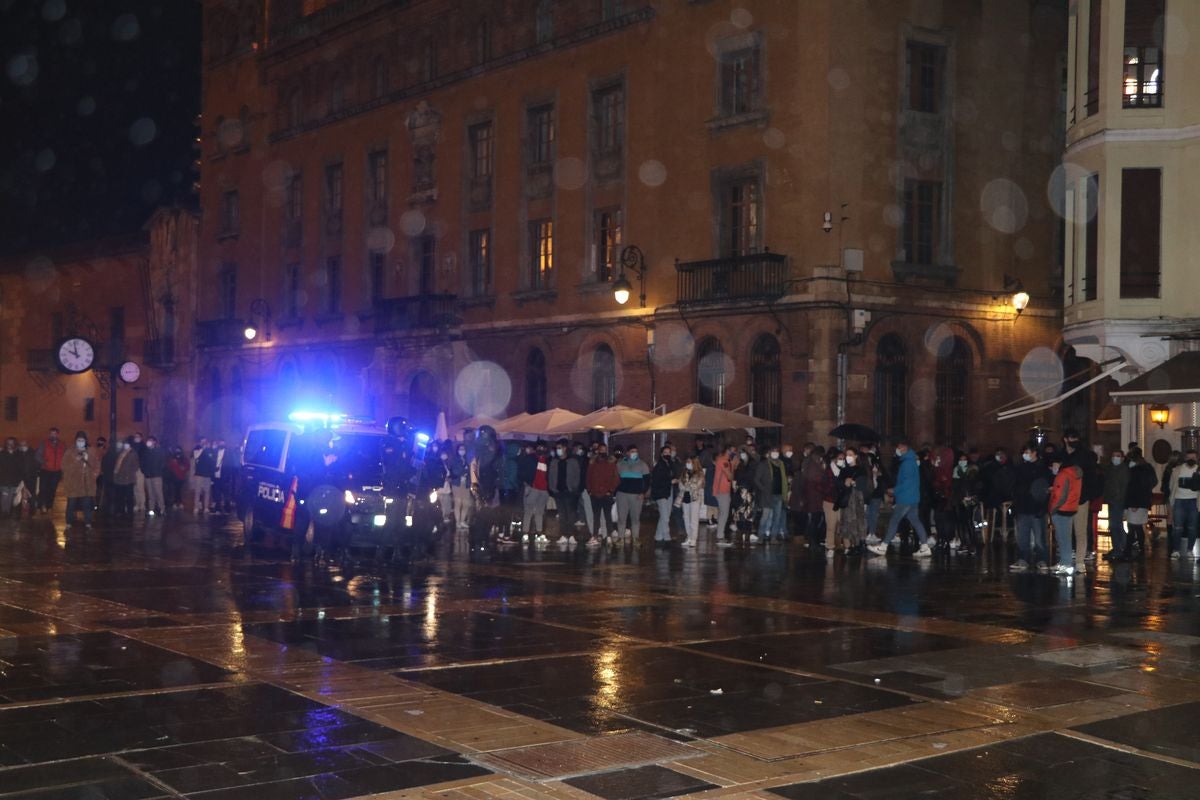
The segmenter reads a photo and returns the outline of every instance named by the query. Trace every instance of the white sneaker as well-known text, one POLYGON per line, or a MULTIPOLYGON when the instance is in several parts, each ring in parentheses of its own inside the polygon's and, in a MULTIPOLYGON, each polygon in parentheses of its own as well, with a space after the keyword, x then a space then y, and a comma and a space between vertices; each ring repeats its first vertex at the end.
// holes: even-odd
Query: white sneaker
POLYGON ((749 534, 748 541, 752 544, 759 543, 759 537, 755 534, 749 534))
POLYGON ((867 548, 870 553, 877 555, 886 555, 888 551, 889 547, 881 543, 870 545, 867 548))
POLYGON ((880 544, 882 540, 878 536, 871 534, 866 538, 866 542, 868 546, 880 544))
POLYGON ((932 552, 927 543, 922 545, 921 545, 919 549, 913 553, 913 558, 928 558, 932 556, 932 552))
POLYGON ((593 548, 601 546, 601 540, 598 538, 592 538, 587 541, 586 546, 589 548, 593 548))
POLYGON ((689 548, 695 548, 697 543, 693 540, 687 540, 683 545, 689 548))
POLYGON ((718 539, 716 543, 717 547, 731 547, 735 544, 732 540, 718 539))
POLYGON ((1170 556, 1170 559, 1174 561, 1180 559, 1181 557, 1180 553, 1177 550, 1176 552, 1172 552, 1170 556))
POLYGON ((1075 572, 1075 568, 1073 565, 1063 564, 1057 564, 1053 570, 1055 574, 1064 575, 1073 575, 1075 572))
POLYGON ((960 548, 961 542, 957 539, 953 539, 949 544, 949 548, 952 550, 956 550, 960 548))

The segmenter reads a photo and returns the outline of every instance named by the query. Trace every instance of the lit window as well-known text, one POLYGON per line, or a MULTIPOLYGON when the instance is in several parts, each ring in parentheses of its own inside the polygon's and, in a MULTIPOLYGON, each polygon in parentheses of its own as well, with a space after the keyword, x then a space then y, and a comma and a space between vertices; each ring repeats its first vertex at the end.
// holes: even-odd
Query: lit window
POLYGON ((535 289, 550 288, 553 271, 553 222, 549 220, 538 220, 530 223, 530 247, 531 253, 530 276, 530 287, 535 289))
POLYGON ((595 247, 596 259, 596 281, 606 282, 614 279, 618 266, 619 253, 622 240, 622 213, 620 208, 597 210, 595 231, 596 237, 595 247))
POLYGON ((1165 6, 1165 0, 1126 0, 1125 15, 1122 104, 1124 108, 1158 107, 1162 105, 1164 71, 1162 46, 1165 6))
POLYGON ((549 164, 554 159, 555 131, 555 120, 554 107, 551 103, 530 109, 528 113, 529 159, 531 165, 540 166, 549 164))

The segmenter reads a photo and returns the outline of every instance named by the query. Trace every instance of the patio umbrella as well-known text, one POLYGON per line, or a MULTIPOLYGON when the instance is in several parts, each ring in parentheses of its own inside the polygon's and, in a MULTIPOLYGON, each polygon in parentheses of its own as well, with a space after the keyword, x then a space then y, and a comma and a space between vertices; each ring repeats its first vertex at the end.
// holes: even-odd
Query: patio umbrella
POLYGON ((622 405, 617 405, 597 410, 563 426, 547 431, 547 435, 566 435, 594 430, 611 433, 626 430, 644 422, 654 419, 656 415, 651 411, 633 408, 622 405))
POLYGON ((845 423, 836 427, 830 431, 829 436, 840 439, 850 440, 862 442, 873 442, 880 441, 880 436, 876 431, 869 427, 861 424, 853 423, 845 423))
POLYGON ((439 441, 444 441, 450 438, 447 423, 445 412, 439 411, 437 418, 435 427, 434 438, 439 441))
POLYGON ((499 432, 504 433, 522 434, 541 437, 548 435, 556 428, 566 425, 579 419, 583 416, 565 409, 555 408, 531 415, 526 415, 524 419, 507 420, 503 423, 499 432))
POLYGON ((502 421, 485 415, 477 415, 453 424, 450 429, 453 431, 453 438, 457 440, 462 438, 464 429, 469 429, 476 430, 484 425, 491 426, 494 430, 502 421))
POLYGON ((506 433, 510 432, 507 426, 519 423, 532 416, 526 412, 522 412, 498 422, 495 428, 498 433, 506 433))
POLYGON ((674 432, 709 433, 738 428, 747 428, 782 427, 781 423, 761 419, 737 412, 720 409, 700 404, 690 404, 667 414, 656 417, 622 432, 627 434, 674 432))

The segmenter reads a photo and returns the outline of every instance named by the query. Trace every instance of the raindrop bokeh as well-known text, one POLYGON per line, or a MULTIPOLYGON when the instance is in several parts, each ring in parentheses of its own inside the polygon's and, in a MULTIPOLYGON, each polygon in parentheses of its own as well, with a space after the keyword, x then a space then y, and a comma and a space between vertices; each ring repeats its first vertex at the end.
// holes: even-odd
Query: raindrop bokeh
POLYGON ((140 27, 136 15, 130 13, 126 13, 118 16, 111 25, 111 34, 114 40, 121 42, 131 42, 138 38, 140 34, 140 27))
POLYGON ((410 209, 401 215, 400 222, 401 231, 407 236, 411 237, 419 235, 425 231, 427 221, 425 215, 419 209, 410 209))
POLYGON ((1048 396, 1058 392, 1064 378, 1064 367, 1061 358, 1052 350, 1046 347, 1035 347, 1027 353, 1021 362, 1018 372, 1022 388, 1032 396, 1048 396))
POLYGON ((153 120, 147 117, 142 117, 137 120, 130 126, 129 135, 130 141, 136 146, 144 146, 152 142, 157 137, 157 127, 153 120))
POLYGON ((639 180, 645 185, 651 187, 657 187, 663 185, 667 178, 667 171, 665 165, 660 161, 651 159, 644 162, 639 166, 638 173, 639 180))
POLYGON ((1002 233, 1009 234, 1015 233, 1023 228, 1027 222, 1029 210, 1028 202, 1023 192, 1017 184, 1007 179, 999 178, 988 182, 981 193, 980 206, 986 222, 994 229, 1002 233))

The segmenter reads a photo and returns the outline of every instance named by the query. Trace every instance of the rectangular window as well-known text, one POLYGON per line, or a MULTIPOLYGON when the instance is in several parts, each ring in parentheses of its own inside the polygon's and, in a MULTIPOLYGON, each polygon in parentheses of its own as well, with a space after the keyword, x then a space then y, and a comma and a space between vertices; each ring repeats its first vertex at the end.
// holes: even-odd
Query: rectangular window
POLYGON ((614 279, 619 267, 618 263, 622 239, 622 211, 618 208, 597 210, 595 220, 595 263, 596 281, 606 282, 614 279))
POLYGON ((1088 30, 1088 46, 1087 87, 1085 97, 1085 108, 1087 117, 1095 114, 1099 111, 1101 55, 1102 0, 1090 0, 1089 7, 1088 30))
POLYGON ((1098 294, 1098 249, 1099 201, 1099 182, 1100 178, 1099 173, 1088 176, 1085 187, 1085 230, 1083 284, 1083 297, 1085 301, 1097 300, 1098 294))
POLYGON ((326 166, 326 204, 327 212, 332 216, 340 216, 343 208, 343 169, 341 163, 326 166))
POLYGON ((386 151, 377 151, 370 154, 368 158, 368 171, 370 183, 370 200, 377 205, 386 204, 388 191, 387 171, 388 163, 388 155, 386 151))
POLYGON ((1122 298, 1156 298, 1160 296, 1161 221, 1162 171, 1157 168, 1122 169, 1120 280, 1120 294, 1122 298))
POLYGON ((418 268, 418 293, 422 295, 434 294, 436 271, 436 238, 432 235, 422 235, 416 241, 415 245, 418 268))
POLYGON ((908 106, 910 110, 934 114, 941 113, 942 103, 944 56, 944 48, 933 44, 918 42, 908 42, 906 52, 908 71, 908 106))
POLYGON ((326 314, 337 314, 341 311, 342 281, 341 258, 338 256, 328 257, 326 263, 326 314))
POLYGON ((238 190, 223 192, 221 200, 220 234, 224 236, 235 235, 240 231, 240 202, 238 190))
POLYGON ((528 154, 530 165, 535 166, 542 166, 550 164, 554 157, 555 135, 555 117, 553 104, 547 104, 529 109, 527 122, 529 142, 528 154))
POLYGON ((90 397, 86 398, 85 397, 83 418, 85 422, 91 422, 95 421, 95 398, 90 397))
POLYGON ((18 396, 5 396, 4 407, 4 415, 6 421, 13 422, 18 420, 18 396))
POLYGON ((471 126, 468 130, 468 134, 471 157, 471 177, 476 180, 488 179, 493 175, 494 161, 494 150, 493 127, 491 121, 471 126))
POLYGON ((492 42, 491 23, 486 17, 478 21, 475 26, 473 55, 475 65, 484 64, 492 58, 492 42))
POLYGON ((554 17, 553 0, 539 0, 535 14, 535 35, 537 44, 542 44, 551 40, 554 35, 554 17))
POLYGON ((601 155, 619 154, 623 147, 624 125, 624 91, 622 85, 617 84, 594 91, 592 97, 593 119, 597 152, 601 155))
POLYGON ((145 422, 145 402, 144 398, 133 398, 132 405, 132 422, 145 422))
POLYGON ((752 254, 760 249, 761 225, 761 201, 758 178, 752 176, 727 182, 721 189, 721 256, 734 257, 752 254))
POLYGON ((293 174, 288 182, 286 194, 285 211, 287 220, 292 221, 296 221, 300 220, 302 213, 302 176, 299 174, 293 174))
POLYGON ((623 11, 621 0, 601 0, 600 4, 601 8, 601 17, 602 21, 606 21, 614 19, 621 15, 623 11))
POLYGON ((421 71, 420 78, 422 82, 429 82, 435 80, 438 76, 438 54, 436 42, 432 39, 428 39, 423 46, 421 56, 421 71))
POLYGON ((1125 18, 1123 70, 1123 108, 1160 107, 1162 102, 1164 70, 1162 45, 1165 22, 1165 0, 1126 0, 1125 18))
POLYGON ((492 280, 491 271, 490 229, 484 229, 470 231, 468 245, 469 249, 470 289, 472 295, 478 297, 485 296, 490 293, 492 280))
POLYGON ((383 252, 370 252, 368 261, 369 299, 373 305, 384 299, 386 290, 386 258, 383 252))
POLYGON ((720 112, 722 116, 734 116, 757 110, 760 105, 760 60, 758 47, 751 47, 722 54, 719 61, 720 75, 720 112))
POLYGON ((124 341, 126 332, 125 315, 125 308, 121 306, 110 307, 110 332, 109 336, 112 341, 124 341))
POLYGON ((904 197, 903 240, 903 261, 911 264, 932 265, 936 263, 939 243, 942 186, 940 182, 908 180, 905 185, 904 197))
POLYGON ((547 219, 531 221, 529 227, 530 264, 529 285, 531 289, 544 289, 550 287, 552 282, 554 246, 553 235, 553 221, 547 219))
POLYGON ((237 269, 235 264, 225 264, 219 273, 218 286, 218 299, 219 313, 223 319, 232 319, 236 316, 237 304, 237 269))
POLYGON ((296 262, 285 267, 285 300, 284 313, 285 319, 292 320, 300 319, 304 305, 302 293, 301 267, 296 262))

